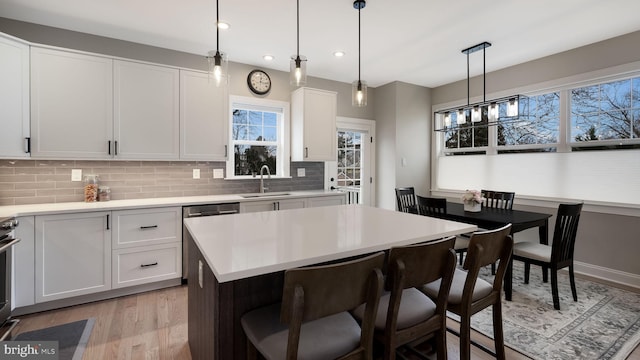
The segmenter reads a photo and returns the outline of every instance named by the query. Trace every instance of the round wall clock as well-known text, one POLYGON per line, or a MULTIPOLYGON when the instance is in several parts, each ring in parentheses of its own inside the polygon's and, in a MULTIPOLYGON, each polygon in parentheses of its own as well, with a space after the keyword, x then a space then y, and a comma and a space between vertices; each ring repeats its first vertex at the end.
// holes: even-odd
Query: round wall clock
POLYGON ((250 90, 254 93, 258 95, 263 95, 269 92, 271 88, 271 80, 268 74, 261 70, 256 69, 251 71, 248 75, 247 80, 247 84, 250 90))

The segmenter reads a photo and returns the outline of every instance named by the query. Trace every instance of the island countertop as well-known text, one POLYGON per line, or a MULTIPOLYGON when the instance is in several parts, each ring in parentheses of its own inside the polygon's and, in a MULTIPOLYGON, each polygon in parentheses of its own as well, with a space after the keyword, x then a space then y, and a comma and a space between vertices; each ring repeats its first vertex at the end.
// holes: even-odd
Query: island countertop
POLYGON ((220 283, 284 270, 388 249, 393 246, 406 245, 474 231, 478 228, 472 225, 423 216, 360 205, 340 205, 334 206, 252 213, 213 217, 185 218, 184 223, 206 261, 220 283))

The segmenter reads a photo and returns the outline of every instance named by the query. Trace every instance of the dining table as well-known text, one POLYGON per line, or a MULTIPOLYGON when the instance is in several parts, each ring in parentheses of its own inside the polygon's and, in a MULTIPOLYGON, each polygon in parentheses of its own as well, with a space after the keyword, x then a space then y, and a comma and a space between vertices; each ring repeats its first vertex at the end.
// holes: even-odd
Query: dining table
MULTIPOLYGON (((446 213, 438 215, 438 217, 459 222, 468 223, 489 230, 499 228, 511 223, 511 235, 528 229, 537 227, 539 234, 539 241, 541 244, 548 245, 548 224, 551 214, 519 210, 483 207, 477 212, 465 211, 462 203, 447 202, 446 213)), ((504 281, 505 300, 511 301, 512 297, 512 267, 509 265, 504 281)))

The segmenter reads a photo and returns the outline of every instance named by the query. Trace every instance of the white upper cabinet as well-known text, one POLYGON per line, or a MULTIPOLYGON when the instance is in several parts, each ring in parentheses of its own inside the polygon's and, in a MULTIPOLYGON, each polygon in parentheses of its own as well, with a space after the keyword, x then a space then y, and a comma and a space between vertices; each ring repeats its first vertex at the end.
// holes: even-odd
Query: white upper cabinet
POLYGON ((192 160, 227 161, 228 127, 228 116, 227 112, 228 102, 228 95, 227 86, 215 87, 215 81, 206 73, 192 71, 180 70, 180 129, 181 139, 180 158, 192 160))
POLYGON ((76 158, 109 159, 109 146, 112 136, 113 83, 112 78, 112 59, 42 48, 31 47, 31 146, 32 156, 38 158, 76 158))
POLYGON ((29 107, 29 46, 10 37, 0 34, 0 119, 2 123, 2 129, 0 133, 0 158, 22 158, 29 157, 30 126, 29 107))
POLYGON ((179 158, 179 73, 177 69, 125 61, 114 60, 114 150, 116 159, 162 159, 166 160, 179 158))
POLYGON ((337 97, 335 92, 302 87, 292 92, 291 107, 291 153, 292 161, 336 161, 336 117, 337 97))

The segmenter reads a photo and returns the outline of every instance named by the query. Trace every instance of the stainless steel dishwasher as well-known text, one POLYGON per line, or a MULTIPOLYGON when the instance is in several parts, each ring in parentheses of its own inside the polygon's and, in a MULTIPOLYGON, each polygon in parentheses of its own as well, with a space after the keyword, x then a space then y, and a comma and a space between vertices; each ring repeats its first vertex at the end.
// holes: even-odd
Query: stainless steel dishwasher
MULTIPOLYGON (((199 217, 224 215, 235 214, 239 213, 239 203, 222 203, 218 204, 196 205, 183 207, 183 219, 199 217)), ((189 251, 188 246, 190 235, 184 224, 183 225, 183 253, 182 260, 183 267, 182 274, 182 282, 185 283, 188 281, 188 267, 189 251)))

